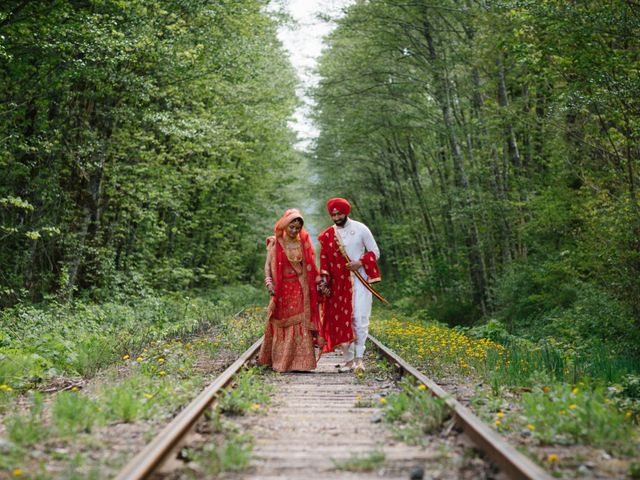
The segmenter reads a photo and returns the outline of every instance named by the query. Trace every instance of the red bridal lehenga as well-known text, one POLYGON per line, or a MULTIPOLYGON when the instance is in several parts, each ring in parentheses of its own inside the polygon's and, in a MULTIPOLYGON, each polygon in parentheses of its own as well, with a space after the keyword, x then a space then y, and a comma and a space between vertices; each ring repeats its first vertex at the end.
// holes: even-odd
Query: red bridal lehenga
POLYGON ((272 279, 276 294, 271 297, 266 318, 264 341, 259 354, 258 364, 269 365, 276 371, 300 371, 316 369, 316 362, 314 346, 314 338, 318 332, 320 319, 318 307, 318 294, 316 288, 318 273, 315 261, 315 253, 308 234, 303 227, 295 240, 288 237, 286 231, 288 225, 297 218, 302 219, 300 212, 290 208, 276 224, 274 236, 267 238, 267 258, 265 266, 265 276, 272 279))

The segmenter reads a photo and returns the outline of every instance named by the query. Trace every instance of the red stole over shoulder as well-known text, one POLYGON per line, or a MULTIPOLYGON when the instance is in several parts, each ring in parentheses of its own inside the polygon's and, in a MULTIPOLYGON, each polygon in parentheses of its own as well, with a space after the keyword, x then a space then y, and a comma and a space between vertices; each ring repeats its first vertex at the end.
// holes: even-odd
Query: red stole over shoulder
POLYGON ((335 237, 336 233, 333 225, 321 233, 318 238, 321 247, 320 262, 320 274, 328 276, 328 282, 331 293, 330 297, 323 297, 322 312, 322 318, 320 336, 324 338, 326 342, 324 352, 331 352, 338 346, 345 343, 350 343, 354 341, 354 335, 352 326, 353 298, 353 281, 349 271, 346 267, 346 260, 340 252, 338 244, 335 237))

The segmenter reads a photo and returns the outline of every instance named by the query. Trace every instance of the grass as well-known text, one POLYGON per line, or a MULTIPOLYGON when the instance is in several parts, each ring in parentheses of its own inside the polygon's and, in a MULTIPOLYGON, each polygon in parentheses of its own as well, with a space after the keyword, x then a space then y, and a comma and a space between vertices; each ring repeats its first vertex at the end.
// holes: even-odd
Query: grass
POLYGON ((261 303, 259 290, 230 287, 207 297, 168 296, 137 298, 129 302, 93 304, 79 302, 72 305, 18 306, 0 311, 0 385, 7 385, 17 390, 25 391, 59 375, 91 377, 101 370, 118 362, 122 355, 141 350, 154 341, 195 337, 214 325, 222 326, 219 349, 244 350, 259 336, 260 322, 246 326, 245 318, 230 319, 243 305, 261 303))
POLYGON ((383 412, 385 421, 391 424, 391 430, 396 438, 410 444, 421 444, 426 435, 440 428, 450 415, 450 410, 445 401, 434 396, 422 385, 416 385, 414 380, 409 377, 404 377, 400 383, 400 391, 392 394, 385 398, 381 398, 380 402, 383 406, 383 412))
POLYGON ((239 374, 235 382, 223 392, 219 398, 213 411, 208 414, 209 430, 213 433, 212 440, 196 449, 189 449, 186 455, 210 474, 216 474, 224 472, 236 472, 244 470, 249 465, 253 448, 253 439, 250 435, 240 432, 240 427, 233 421, 237 416, 263 413, 270 402, 271 387, 265 384, 262 379, 263 369, 252 367, 244 370, 239 374))
POLYGON ((218 408, 221 413, 230 416, 244 415, 249 411, 256 412, 262 410, 264 405, 268 404, 271 391, 270 387, 259 381, 260 371, 258 368, 248 368, 239 374, 234 383, 234 388, 226 390, 218 402, 218 408))
POLYGON ((59 435, 66 436, 78 432, 90 433, 93 427, 100 419, 100 413, 98 403, 79 392, 75 391, 64 391, 56 395, 52 409, 52 417, 57 431, 59 435))
POLYGON ((375 450, 371 452, 363 454, 352 454, 350 458, 342 461, 332 460, 336 469, 343 471, 360 472, 367 472, 379 469, 385 463, 385 453, 381 450, 375 450))
POLYGON ((194 459, 198 462, 206 465, 206 471, 212 474, 235 471, 242 471, 249 465, 253 448, 252 437, 245 434, 234 434, 228 436, 220 445, 210 444, 204 447, 203 450, 196 454, 194 459))
MULTIPOLYGON (((197 298, 170 298, 137 300, 128 305, 80 305, 75 308, 52 307, 48 310, 25 309, 9 322, 8 312, 3 312, 0 321, 10 326, 8 335, 3 331, 0 349, 0 408, 8 441, 0 456, 0 476, 11 473, 16 468, 23 477, 47 479, 47 459, 55 460, 64 478, 102 478, 111 474, 123 457, 109 459, 106 463, 93 457, 96 427, 120 423, 154 422, 165 418, 192 399, 203 388, 208 362, 203 359, 242 353, 263 332, 262 309, 249 309, 237 318, 233 316, 241 307, 218 295, 216 300, 197 298), (42 395, 29 389, 51 377, 62 375, 75 377, 81 373, 87 378, 99 374, 99 378, 89 384, 86 391, 64 391, 50 395, 51 401, 44 403, 42 395), (8 415, 25 394, 31 398, 28 412, 18 415, 8 415), (21 365, 16 359, 26 359, 21 365)), ((248 372, 238 383, 248 400, 229 393, 227 401, 230 410, 246 413, 261 410, 268 402, 266 390, 256 391, 252 382, 258 382, 259 371, 248 372)), ((232 465, 241 465, 250 450, 250 442, 234 433, 226 444, 218 446, 218 464, 227 471, 232 465)), ((249 301, 251 296, 241 295, 242 300, 249 301)))
MULTIPOLYGON (((466 334, 464 330, 454 329, 410 318, 384 317, 373 319, 371 331, 383 342, 427 374, 442 378, 455 379, 463 384, 475 384, 477 391, 471 402, 477 412, 498 431, 518 439, 527 438, 528 447, 540 447, 547 452, 536 458, 557 474, 579 460, 548 452, 549 447, 557 446, 559 450, 572 445, 604 449, 629 465, 629 473, 639 461, 637 447, 640 441, 640 380, 638 359, 631 356, 622 356, 600 344, 593 344, 591 349, 568 348, 548 338, 537 343, 507 335, 504 344, 466 334)), ((389 396, 385 407, 395 433, 399 438, 412 442, 420 438, 420 430, 410 414, 409 399, 402 396, 393 399, 389 396)))
POLYGON ((555 386, 541 389, 537 388, 532 392, 523 394, 522 398, 523 414, 533 435, 545 444, 585 444, 629 454, 633 453, 633 440, 636 436, 632 425, 624 413, 618 411, 601 388, 555 386))
POLYGON ((30 396, 30 402, 29 411, 23 415, 18 414, 8 417, 5 421, 5 425, 9 440, 15 444, 18 448, 32 446, 48 438, 51 434, 50 429, 44 425, 43 414, 44 406, 42 397, 39 393, 35 393, 30 396))
POLYGON ((640 373, 640 359, 611 352, 604 344, 597 344, 586 353, 561 347, 547 340, 536 343, 513 337, 504 345, 486 338, 475 338, 458 329, 453 329, 431 322, 391 317, 377 318, 372 324, 371 332, 409 361, 422 367, 428 374, 439 375, 458 374, 484 380, 496 389, 503 387, 530 387, 538 383, 538 377, 542 374, 558 382, 573 384, 584 381, 608 384, 622 381, 626 376, 640 373))

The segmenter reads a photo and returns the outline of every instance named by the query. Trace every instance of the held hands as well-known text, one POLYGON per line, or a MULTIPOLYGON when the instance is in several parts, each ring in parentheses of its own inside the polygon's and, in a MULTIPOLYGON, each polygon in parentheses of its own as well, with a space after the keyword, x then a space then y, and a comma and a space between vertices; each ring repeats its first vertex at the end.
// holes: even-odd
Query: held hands
POLYGON ((355 271, 359 269, 362 265, 362 262, 358 261, 360 260, 356 260, 354 261, 348 262, 346 265, 347 269, 351 271, 355 271))
POLYGON ((327 283, 325 279, 323 279, 318 282, 317 286, 318 292, 322 295, 326 297, 330 297, 330 290, 327 283))

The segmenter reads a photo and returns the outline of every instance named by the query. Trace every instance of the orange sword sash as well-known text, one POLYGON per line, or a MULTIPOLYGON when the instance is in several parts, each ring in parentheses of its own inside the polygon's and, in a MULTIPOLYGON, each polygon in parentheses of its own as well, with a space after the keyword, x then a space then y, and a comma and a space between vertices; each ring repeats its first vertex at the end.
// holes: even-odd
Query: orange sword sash
MULTIPOLYGON (((372 294, 374 296, 383 303, 388 305, 390 304, 380 293, 375 290, 367 280, 356 270, 352 271, 355 275, 361 282, 372 294)), ((347 262, 347 263, 352 262, 348 255, 342 243, 342 240, 334 225, 334 232, 335 240, 340 252, 347 262)))

